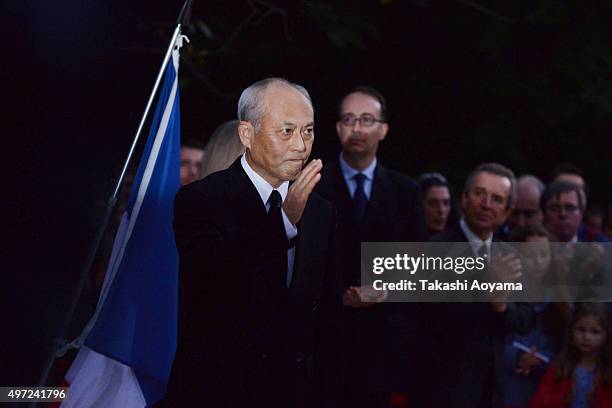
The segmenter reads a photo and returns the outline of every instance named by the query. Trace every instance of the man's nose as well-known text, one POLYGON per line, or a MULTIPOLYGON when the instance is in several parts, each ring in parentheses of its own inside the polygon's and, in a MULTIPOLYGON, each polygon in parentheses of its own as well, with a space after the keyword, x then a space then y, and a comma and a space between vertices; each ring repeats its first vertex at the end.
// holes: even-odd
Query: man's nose
POLYGON ((298 151, 306 151, 306 144, 304 140, 302 135, 298 132, 295 132, 292 138, 291 142, 291 146, 293 150, 298 151))
POLYGON ((484 194, 481 200, 481 204, 483 207, 490 208, 491 204, 491 196, 488 194, 484 194))

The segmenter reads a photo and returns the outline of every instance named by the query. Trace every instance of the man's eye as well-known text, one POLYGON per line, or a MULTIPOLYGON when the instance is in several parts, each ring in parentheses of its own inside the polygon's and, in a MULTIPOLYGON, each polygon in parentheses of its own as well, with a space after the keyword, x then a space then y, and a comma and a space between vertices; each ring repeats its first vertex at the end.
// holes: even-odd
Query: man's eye
POLYGON ((303 131, 304 136, 312 136, 314 133, 314 128, 305 128, 303 131))
POLYGON ((289 128, 282 128, 281 131, 283 135, 291 135, 293 131, 293 129, 289 128))
POLYGON ((374 117, 370 116, 365 116, 365 115, 360 118, 363 125, 368 126, 372 125, 374 122, 374 117))

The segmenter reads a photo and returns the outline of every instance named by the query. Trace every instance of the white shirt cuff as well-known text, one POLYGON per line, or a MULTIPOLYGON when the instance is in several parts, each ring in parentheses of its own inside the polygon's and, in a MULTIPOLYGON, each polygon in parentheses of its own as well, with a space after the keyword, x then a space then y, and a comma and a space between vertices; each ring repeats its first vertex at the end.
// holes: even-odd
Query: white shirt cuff
POLYGON ((283 218, 284 226, 286 234, 288 240, 290 240, 299 234, 296 226, 292 224, 285 213, 284 209, 281 208, 282 218, 283 218))

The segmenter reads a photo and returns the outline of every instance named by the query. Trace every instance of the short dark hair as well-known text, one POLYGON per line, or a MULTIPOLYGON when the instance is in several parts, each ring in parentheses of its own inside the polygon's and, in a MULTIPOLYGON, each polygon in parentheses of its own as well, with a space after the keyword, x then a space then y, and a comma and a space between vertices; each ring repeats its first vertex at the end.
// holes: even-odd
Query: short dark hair
POLYGON ((553 170, 551 180, 552 181, 561 174, 565 174, 567 173, 579 175, 580 177, 584 178, 584 173, 582 169, 576 165, 571 163, 561 163, 556 166, 553 170))
POLYGON ((350 95, 356 93, 361 93, 370 96, 378 101, 381 107, 380 112, 380 119, 387 122, 387 106, 386 101, 383 95, 376 89, 370 86, 361 85, 353 88, 347 93, 344 96, 341 100, 338 106, 338 116, 340 116, 342 112, 342 105, 345 99, 350 95))
POLYGON ((517 184, 516 178, 512 170, 498 163, 491 162, 481 164, 472 171, 466 180, 464 192, 467 192, 472 186, 477 175, 481 173, 485 172, 508 178, 511 184, 509 198, 507 206, 509 208, 513 208, 515 204, 517 196, 516 186, 517 184))
POLYGON ((541 197, 540 204, 542 211, 545 211, 546 205, 552 198, 557 196, 561 194, 561 193, 575 191, 578 198, 578 202, 579 208, 583 215, 587 204, 586 195, 583 189, 579 186, 573 183, 565 181, 554 181, 548 185, 544 191, 541 197))
POLYGON ((205 145, 204 144, 201 140, 193 138, 189 138, 181 143, 181 147, 191 148, 200 150, 204 150, 205 145))
POLYGON ((423 195, 424 196, 430 188, 438 186, 446 187, 450 192, 450 188, 446 178, 442 174, 433 172, 435 173, 426 173, 422 174, 418 177, 417 181, 423 195))

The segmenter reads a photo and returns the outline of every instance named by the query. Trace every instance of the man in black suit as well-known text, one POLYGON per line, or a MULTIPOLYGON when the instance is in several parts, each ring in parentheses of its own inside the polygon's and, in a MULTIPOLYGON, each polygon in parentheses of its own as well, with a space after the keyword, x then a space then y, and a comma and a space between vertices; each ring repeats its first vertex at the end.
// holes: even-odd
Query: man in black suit
POLYGON ((304 167, 311 151, 314 135, 313 107, 309 95, 303 87, 278 78, 270 78, 256 83, 244 90, 238 104, 239 136, 247 152, 230 167, 182 188, 176 196, 174 227, 180 259, 181 309, 179 344, 169 387, 168 405, 180 407, 336 407, 341 405, 342 374, 337 367, 341 365, 342 311, 339 271, 336 261, 335 213, 330 203, 311 192, 320 178, 321 160, 314 160, 304 167))
POLYGON ((388 407, 390 391, 402 389, 404 384, 410 382, 409 375, 417 371, 406 351, 414 349, 408 339, 416 340, 417 332, 415 305, 405 305, 377 303, 383 299, 367 297, 371 288, 361 283, 360 254, 361 242, 414 241, 423 241, 425 237, 424 216, 420 192, 415 182, 404 175, 384 167, 378 163, 376 155, 379 143, 386 137, 389 127, 386 118, 386 105, 383 96, 375 89, 368 87, 359 87, 354 89, 342 99, 336 129, 343 151, 323 169, 321 181, 316 190, 335 205, 338 210, 340 246, 345 306, 347 375, 346 398, 346 407, 388 407))
MULTIPOLYGON (((473 408, 497 408, 503 405, 503 346, 504 334, 510 331, 518 333, 527 332, 534 316, 529 306, 525 304, 506 302, 507 297, 502 294, 489 302, 432 304, 428 306, 430 328, 428 381, 426 382, 429 406, 473 408)), ((468 177, 462 197, 463 216, 457 225, 435 238, 435 242, 469 242, 469 256, 484 256, 490 260, 488 272, 494 281, 515 281, 521 277, 521 262, 506 244, 506 252, 491 244, 497 240, 493 234, 505 221, 511 212, 516 196, 516 178, 511 170, 497 163, 488 163, 478 166, 468 177)))

